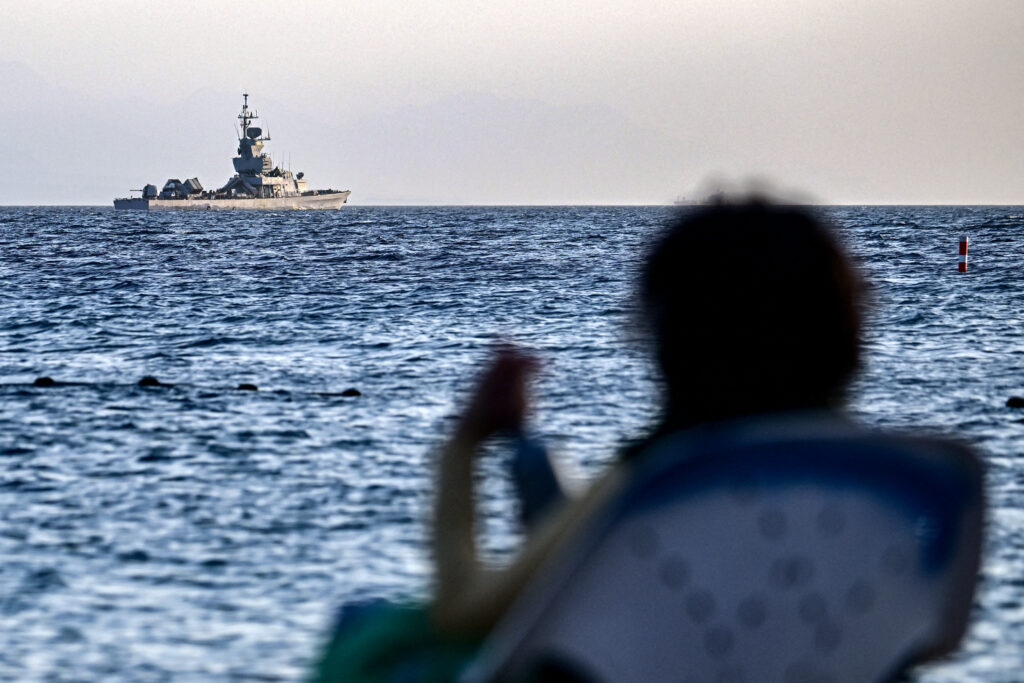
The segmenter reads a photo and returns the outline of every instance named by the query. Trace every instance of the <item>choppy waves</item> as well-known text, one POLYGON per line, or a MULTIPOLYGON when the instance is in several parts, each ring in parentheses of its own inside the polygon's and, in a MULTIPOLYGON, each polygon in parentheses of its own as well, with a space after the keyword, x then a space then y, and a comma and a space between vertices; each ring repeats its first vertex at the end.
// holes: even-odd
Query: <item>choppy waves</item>
MULTIPOLYGON (((0 516, 0 644, 0 678, 144 680, 223 678, 290 681, 302 675, 337 604, 360 595, 421 596, 428 588, 424 527, 430 480, 428 452, 474 368, 493 339, 506 336, 539 349, 546 361, 536 427, 579 473, 592 473, 648 423, 654 402, 650 371, 632 325, 632 280, 642 249, 666 217, 664 208, 347 208, 343 211, 270 214, 146 214, 86 208, 0 208, 0 516), (42 375, 73 384, 38 388, 32 382, 42 375), (173 386, 139 387, 142 376, 154 376, 173 386), (354 386, 361 396, 339 395, 354 386)), ((829 210, 868 275, 873 301, 867 370, 856 385, 855 412, 870 423, 896 427, 927 426, 968 437, 988 453, 994 507, 981 596, 969 645, 954 664, 928 672, 926 680, 1010 680, 1017 674, 1024 637, 1021 436, 1024 414, 1005 407, 1007 396, 1024 393, 1024 294, 1018 280, 1024 252, 1024 211, 1016 208, 846 208, 829 210), (970 272, 956 273, 957 237, 971 236, 970 272)), ((500 454, 490 461, 485 510, 495 556, 516 545, 500 454)))

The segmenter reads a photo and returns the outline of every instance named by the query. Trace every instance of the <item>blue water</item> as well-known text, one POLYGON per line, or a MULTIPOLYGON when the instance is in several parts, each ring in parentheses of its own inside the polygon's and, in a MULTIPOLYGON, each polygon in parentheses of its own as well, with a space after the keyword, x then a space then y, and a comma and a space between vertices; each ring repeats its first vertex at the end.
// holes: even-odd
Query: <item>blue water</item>
MULTIPOLYGON (((361 596, 423 596, 429 580, 424 534, 431 479, 429 452, 491 341, 507 337, 537 349, 544 359, 535 427, 579 476, 592 475, 650 422, 654 404, 650 365, 634 331, 632 282, 642 250, 667 215, 665 208, 346 208, 340 212, 203 214, 116 213, 106 208, 0 208, 0 677, 24 680, 295 680, 305 671, 338 604, 361 596), (75 385, 40 388, 30 384, 43 375, 75 385), (174 387, 138 387, 147 374, 174 387), (236 390, 240 382, 257 384, 259 392, 236 390)), ((1024 640, 1024 412, 1004 407, 1008 396, 1024 393, 1024 293, 1024 207, 845 207, 828 210, 873 286, 866 369, 857 383, 852 412, 871 425, 934 427, 973 440, 986 454, 993 507, 979 597, 968 642, 953 662, 923 672, 926 681, 1018 681, 1024 640), (971 235, 970 271, 956 273, 958 235, 971 235)), ((519 540, 511 518, 511 490, 498 460, 490 460, 485 510, 490 553, 506 556, 519 540)))

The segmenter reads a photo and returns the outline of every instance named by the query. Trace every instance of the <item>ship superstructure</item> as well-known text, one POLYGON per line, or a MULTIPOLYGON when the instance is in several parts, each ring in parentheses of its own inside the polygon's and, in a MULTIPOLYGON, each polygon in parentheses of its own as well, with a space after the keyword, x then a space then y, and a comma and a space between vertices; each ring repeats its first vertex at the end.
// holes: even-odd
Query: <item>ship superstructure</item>
POLYGON ((264 144, 272 139, 253 123, 259 118, 256 111, 248 107, 248 93, 243 93, 243 105, 238 117, 240 124, 237 154, 232 160, 236 172, 224 186, 214 191, 205 191, 196 177, 182 182, 176 178, 168 179, 159 193, 154 185, 146 185, 141 192, 142 196, 114 199, 115 209, 161 210, 202 209, 316 209, 339 208, 347 202, 350 190, 310 190, 302 172, 295 174, 276 165, 264 150, 264 144))

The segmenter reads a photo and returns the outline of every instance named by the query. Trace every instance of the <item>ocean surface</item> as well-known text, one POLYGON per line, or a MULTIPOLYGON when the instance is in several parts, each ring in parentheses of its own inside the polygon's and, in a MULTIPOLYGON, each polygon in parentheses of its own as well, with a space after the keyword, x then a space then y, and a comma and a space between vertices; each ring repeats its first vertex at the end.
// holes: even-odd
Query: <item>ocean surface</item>
MULTIPOLYGON (((643 344, 636 336, 632 283, 640 256, 669 213, 667 207, 455 208, 352 208, 333 213, 117 213, 107 208, 0 207, 0 678, 31 681, 299 680, 307 670, 340 603, 360 596, 423 597, 429 581, 424 537, 431 483, 431 450, 493 340, 511 339, 536 349, 544 360, 534 427, 567 468, 582 478, 598 472, 626 439, 640 435, 653 418, 654 388, 643 344), (144 375, 174 386, 139 387, 144 375), (41 375, 66 385, 33 387, 41 375)), ((922 672, 922 681, 1020 681, 1024 666, 1024 411, 1005 407, 1007 397, 1024 394, 1024 207, 836 207, 827 210, 873 287, 866 368, 856 386, 852 412, 870 425, 935 428, 973 441, 986 456, 992 507, 980 590, 968 641, 952 662, 922 672), (959 235, 971 236, 969 273, 956 273, 959 235)), ((501 453, 484 462, 488 552, 506 557, 520 539, 501 453)))

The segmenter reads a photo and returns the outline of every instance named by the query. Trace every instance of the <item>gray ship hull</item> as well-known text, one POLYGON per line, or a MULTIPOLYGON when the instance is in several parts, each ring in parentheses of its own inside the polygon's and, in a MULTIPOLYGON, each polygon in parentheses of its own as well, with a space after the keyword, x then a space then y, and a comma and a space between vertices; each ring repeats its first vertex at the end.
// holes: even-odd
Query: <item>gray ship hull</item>
POLYGON ((211 199, 194 198, 168 199, 120 198, 114 200, 114 208, 120 210, 163 211, 186 210, 312 210, 341 208, 347 201, 351 191, 324 192, 314 195, 302 195, 287 197, 265 198, 211 199))

